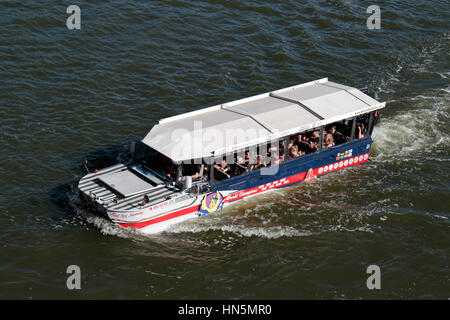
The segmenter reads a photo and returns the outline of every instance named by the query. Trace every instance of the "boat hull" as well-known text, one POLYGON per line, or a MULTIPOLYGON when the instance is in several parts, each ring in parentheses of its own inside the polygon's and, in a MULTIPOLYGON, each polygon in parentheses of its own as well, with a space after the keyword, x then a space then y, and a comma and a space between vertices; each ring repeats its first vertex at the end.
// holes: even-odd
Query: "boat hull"
MULTIPOLYGON (((367 162, 370 154, 371 141, 370 137, 317 153, 308 155, 279 165, 276 174, 264 175, 258 172, 248 174, 239 179, 230 179, 212 186, 211 192, 219 192, 222 197, 219 201, 223 202, 217 208, 221 208, 233 202, 273 190, 289 186, 307 180, 313 179, 328 173, 343 169, 367 162)), ((204 215, 211 212, 206 211, 200 212, 203 200, 206 194, 192 196, 181 202, 171 200, 140 210, 120 212, 107 210, 107 215, 112 221, 125 228, 132 228, 146 234, 158 233, 165 230, 171 225, 204 215)))

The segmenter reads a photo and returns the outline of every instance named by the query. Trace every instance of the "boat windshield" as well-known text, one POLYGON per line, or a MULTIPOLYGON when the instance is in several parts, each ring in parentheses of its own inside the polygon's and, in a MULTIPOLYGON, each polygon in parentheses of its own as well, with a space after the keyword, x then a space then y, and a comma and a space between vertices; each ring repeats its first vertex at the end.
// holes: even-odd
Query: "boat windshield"
POLYGON ((175 178, 176 174, 176 166, 169 158, 150 147, 146 151, 145 156, 141 162, 144 169, 153 171, 155 173, 167 180, 171 180, 175 178))

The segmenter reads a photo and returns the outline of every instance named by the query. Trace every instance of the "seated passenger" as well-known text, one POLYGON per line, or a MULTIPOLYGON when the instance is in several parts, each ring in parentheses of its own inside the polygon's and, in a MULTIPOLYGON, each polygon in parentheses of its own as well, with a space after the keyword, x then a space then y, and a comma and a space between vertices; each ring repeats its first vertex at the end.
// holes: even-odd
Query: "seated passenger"
POLYGON ((335 145, 333 137, 334 136, 330 133, 328 133, 325 137, 323 142, 323 146, 329 148, 334 146, 335 145))
POLYGON ((162 163, 163 169, 165 176, 169 178, 170 179, 174 178, 176 174, 175 170, 175 166, 171 160, 168 157, 164 156, 162 158, 162 163))
POLYGON ((303 144, 305 143, 301 134, 297 134, 296 136, 295 134, 293 141, 294 141, 293 144, 295 147, 296 145, 298 149, 301 149, 303 144))
POLYGON ((285 141, 283 140, 279 142, 278 146, 273 146, 269 148, 269 152, 267 154, 268 159, 270 159, 270 163, 266 163, 266 166, 270 166, 272 161, 273 161, 273 163, 277 164, 283 161, 284 159, 284 149, 285 141))
POLYGON ((362 123, 357 126, 357 137, 358 139, 362 139, 366 137, 367 136, 367 132, 365 128, 364 123, 362 123))
POLYGON ((242 174, 246 169, 241 166, 240 166, 236 164, 235 164, 231 166, 232 168, 230 174, 231 172, 231 176, 238 176, 242 174))
POLYGON ((271 159, 273 154, 275 156, 278 152, 278 147, 274 146, 271 146, 271 147, 267 149, 267 151, 266 155, 268 159, 271 159))
POLYGON ((249 151, 245 151, 243 154, 243 155, 240 153, 238 153, 236 159, 236 163, 244 167, 248 167, 249 159, 250 158, 249 151))
POLYGON ((275 145, 271 145, 267 150, 268 155, 272 152, 274 152, 278 150, 278 147, 275 145))
POLYGON ((284 140, 280 140, 279 145, 279 153, 280 157, 282 155, 284 155, 284 151, 286 146, 286 141, 284 140))
POLYGON ((336 125, 332 125, 329 131, 333 136, 333 137, 335 144, 339 144, 344 143, 348 141, 348 137, 336 130, 336 125))
POLYGON ((225 159, 222 159, 221 163, 220 165, 216 164, 213 165, 213 176, 215 180, 222 180, 230 178, 231 170, 231 168, 227 163, 225 159))
POLYGON ((329 129, 328 131, 331 135, 332 134, 334 140, 337 145, 341 139, 342 134, 336 130, 336 125, 332 125, 329 129))
POLYGON ((308 136, 310 137, 305 137, 305 140, 306 144, 303 144, 301 150, 306 154, 314 152, 318 150, 319 143, 320 139, 320 135, 319 131, 314 131, 308 136))
POLYGON ((203 172, 203 181, 208 181, 209 179, 209 165, 205 164, 204 163, 203 172))
POLYGON ((289 149, 289 157, 292 158, 296 158, 300 157, 300 155, 298 151, 298 147, 295 145, 293 146, 289 149))
POLYGON ((244 172, 247 171, 247 166, 246 161, 244 157, 245 155, 244 156, 240 155, 237 155, 236 162, 235 164, 231 165, 231 174, 232 176, 236 176, 240 175, 244 172))
POLYGON ((219 170, 220 171, 224 173, 228 173, 230 171, 230 167, 227 163, 225 159, 223 159, 220 166, 216 164, 215 163, 214 168, 219 170))
POLYGON ((294 143, 294 145, 296 145, 300 144, 303 140, 303 138, 301 134, 298 134, 293 137, 294 143))
POLYGON ((285 156, 283 155, 279 155, 278 159, 275 160, 275 164, 279 164, 283 162, 285 158, 285 156))
POLYGON ((256 159, 256 164, 252 164, 250 169, 251 171, 267 166, 263 163, 263 159, 261 155, 258 155, 256 159))
POLYGON ((194 164, 194 160, 192 158, 191 163, 192 164, 184 165, 183 166, 183 176, 189 176, 194 180, 201 178, 201 177, 200 173, 202 169, 202 165, 200 164, 194 164))
POLYGON ((200 178, 201 176, 200 177, 201 166, 200 164, 197 164, 193 165, 193 174, 191 174, 192 181, 193 180, 195 180, 200 178))
POLYGON ((317 142, 318 143, 311 141, 309 147, 309 151, 308 149, 307 153, 315 152, 317 151, 319 147, 319 143, 317 142))
POLYGON ((294 138, 294 142, 293 145, 296 146, 298 151, 300 155, 304 155, 305 153, 310 151, 311 147, 310 148, 310 144, 307 139, 306 136, 302 137, 303 136, 299 134, 294 138))
POLYGON ((294 144, 294 140, 292 139, 291 138, 288 146, 288 150, 290 150, 290 149, 294 144))
POLYGON ((313 131, 311 135, 311 137, 309 141, 311 141, 315 144, 319 144, 320 137, 319 132, 320 131, 313 131))
POLYGON ((238 154, 236 163, 244 166, 245 164, 245 160, 243 156, 239 155, 238 154))

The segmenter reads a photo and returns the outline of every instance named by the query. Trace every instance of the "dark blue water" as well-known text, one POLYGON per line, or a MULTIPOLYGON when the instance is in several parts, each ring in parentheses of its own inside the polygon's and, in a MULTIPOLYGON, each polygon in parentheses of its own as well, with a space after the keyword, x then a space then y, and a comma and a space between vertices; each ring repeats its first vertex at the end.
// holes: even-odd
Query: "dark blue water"
POLYGON ((446 299, 450 298, 449 259, 450 153, 449 142, 449 3, 445 1, 389 1, 378 4, 381 10, 381 30, 369 30, 366 25, 368 1, 285 1, 276 4, 266 1, 174 1, 128 2, 118 0, 77 2, 81 9, 81 30, 68 30, 66 25, 68 1, 2 1, 0 7, 0 298, 31 298, 262 299, 380 299, 446 299), (102 218, 86 217, 70 207, 63 185, 77 181, 84 173, 81 161, 87 156, 92 165, 111 163, 127 141, 145 136, 155 122, 165 117, 321 78, 357 87, 367 86, 376 99, 388 102, 375 131, 371 163, 331 174, 315 181, 239 202, 218 214, 178 225, 159 235, 148 238, 122 230, 102 218), (66 267, 75 264, 81 267, 82 290, 72 292, 66 288, 66 267), (381 268, 381 290, 368 290, 366 268, 374 263, 381 268))

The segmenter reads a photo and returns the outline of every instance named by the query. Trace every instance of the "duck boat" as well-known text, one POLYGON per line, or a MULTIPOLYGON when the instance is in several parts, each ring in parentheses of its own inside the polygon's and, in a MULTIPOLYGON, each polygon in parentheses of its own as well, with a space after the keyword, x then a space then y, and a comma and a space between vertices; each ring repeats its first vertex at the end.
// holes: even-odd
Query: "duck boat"
POLYGON ((131 156, 127 161, 89 173, 81 178, 78 185, 79 197, 90 209, 122 227, 135 229, 145 233, 157 233, 165 230, 173 224, 214 213, 233 202, 324 175, 339 170, 364 163, 369 160, 372 141, 371 136, 385 102, 379 102, 368 95, 367 91, 332 82, 325 78, 314 81, 187 113, 160 120, 143 139, 132 145, 131 156))

